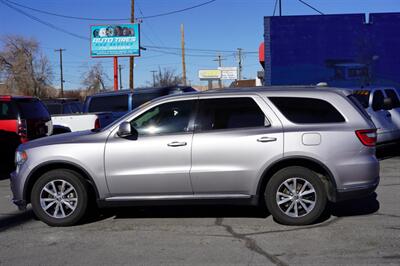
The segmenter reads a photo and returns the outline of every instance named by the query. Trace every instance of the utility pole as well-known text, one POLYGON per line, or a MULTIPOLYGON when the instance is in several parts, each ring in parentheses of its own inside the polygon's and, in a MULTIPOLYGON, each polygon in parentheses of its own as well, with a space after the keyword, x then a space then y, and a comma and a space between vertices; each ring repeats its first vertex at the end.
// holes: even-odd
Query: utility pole
POLYGON ((281 0, 279 0, 279 16, 282 16, 282 5, 281 0))
MULTIPOLYGON (((223 57, 219 54, 218 56, 217 54, 217 59, 212 60, 215 61, 219 62, 218 63, 218 66, 221 67, 222 67, 222 60, 226 60, 221 58, 223 57)), ((218 80, 219 86, 219 88, 222 88, 222 83, 221 79, 218 80)))
MULTIPOLYGON (((129 86, 132 91, 134 88, 134 58, 135 57, 131 56, 129 62, 130 67, 129 70, 129 86)), ((131 23, 134 23, 134 0, 131 0, 131 23)))
POLYGON ((62 56, 62 52, 67 50, 65 49, 59 48, 61 49, 56 49, 55 52, 59 52, 60 58, 60 75, 61 91, 61 97, 64 97, 64 91, 63 84, 65 81, 63 79, 63 69, 62 56))
POLYGON ((119 73, 120 89, 122 89, 123 88, 122 83, 122 77, 121 72, 122 66, 120 65, 118 65, 119 73))
POLYGON ((153 82, 153 87, 155 87, 155 73, 159 72, 156 70, 151 70, 153 71, 149 71, 152 72, 153 82))
POLYGON ((238 75, 238 80, 242 80, 242 51, 243 49, 241 48, 236 49, 238 50, 238 66, 239 64, 238 69, 239 69, 238 72, 239 72, 238 75))
POLYGON ((181 38, 182 56, 182 72, 183 84, 185 87, 187 83, 186 80, 186 72, 185 55, 185 50, 184 33, 184 26, 185 25, 181 24, 181 38))

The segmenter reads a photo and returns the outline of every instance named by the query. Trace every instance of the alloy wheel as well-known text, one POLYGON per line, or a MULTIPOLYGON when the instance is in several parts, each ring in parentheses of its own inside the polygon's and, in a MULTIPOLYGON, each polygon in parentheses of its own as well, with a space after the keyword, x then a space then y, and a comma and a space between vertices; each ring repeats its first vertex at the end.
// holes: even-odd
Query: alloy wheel
POLYGON ((314 209, 317 199, 317 195, 315 189, 311 183, 302 178, 297 177, 293 177, 285 180, 279 187, 276 194, 276 202, 280 210, 287 215, 295 218, 302 217, 310 213, 314 209))

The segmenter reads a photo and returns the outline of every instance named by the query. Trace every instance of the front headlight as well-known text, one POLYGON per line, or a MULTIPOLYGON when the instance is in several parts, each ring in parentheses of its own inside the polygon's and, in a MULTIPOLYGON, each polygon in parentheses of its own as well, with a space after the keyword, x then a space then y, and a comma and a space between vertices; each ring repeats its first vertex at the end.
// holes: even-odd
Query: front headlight
POLYGON ((17 165, 21 165, 26 161, 28 157, 26 152, 24 151, 17 151, 15 155, 15 164, 17 165))

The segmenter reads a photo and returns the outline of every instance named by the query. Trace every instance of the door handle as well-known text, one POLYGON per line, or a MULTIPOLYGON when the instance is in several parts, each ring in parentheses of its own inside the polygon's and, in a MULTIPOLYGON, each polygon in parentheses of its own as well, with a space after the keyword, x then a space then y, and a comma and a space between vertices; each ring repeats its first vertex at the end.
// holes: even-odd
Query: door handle
POLYGON ((186 146, 187 144, 186 142, 182 142, 174 141, 172 142, 167 144, 168 146, 173 147, 186 146))
POLYGON ((277 140, 277 138, 271 137, 262 137, 256 140, 259 142, 272 142, 277 140))

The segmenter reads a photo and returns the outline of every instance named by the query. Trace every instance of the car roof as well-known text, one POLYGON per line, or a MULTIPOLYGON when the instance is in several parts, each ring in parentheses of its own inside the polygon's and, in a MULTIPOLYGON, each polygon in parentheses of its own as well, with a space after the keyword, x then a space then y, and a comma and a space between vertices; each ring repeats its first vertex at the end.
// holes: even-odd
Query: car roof
POLYGON ((49 98, 45 99, 40 99, 43 101, 41 102, 48 103, 60 103, 75 102, 79 102, 79 99, 75 98, 49 98))
POLYGON ((179 85, 175 86, 155 87, 144 87, 136 88, 133 90, 129 89, 125 89, 116 91, 109 91, 101 92, 88 96, 89 97, 103 96, 110 95, 121 95, 128 94, 133 93, 131 94, 142 93, 147 93, 154 92, 176 88, 183 89, 191 89, 195 90, 193 88, 189 86, 184 86, 179 85))
POLYGON ((259 87, 237 88, 229 88, 215 89, 204 91, 188 92, 180 94, 173 94, 160 97, 155 99, 154 101, 160 101, 166 99, 171 99, 186 98, 194 96, 207 96, 230 95, 239 95, 258 94, 271 95, 277 96, 280 94, 287 96, 288 94, 293 93, 293 95, 298 97, 304 94, 311 95, 315 95, 317 91, 324 94, 327 93, 338 94, 344 96, 348 96, 352 92, 343 88, 315 86, 271 86, 259 87))
POLYGON ((0 95, 0 100, 5 100, 20 99, 36 99, 36 97, 28 96, 21 96, 5 95, 0 95))
POLYGON ((367 87, 353 87, 347 88, 348 90, 355 91, 361 90, 364 91, 371 91, 380 90, 391 89, 395 89, 395 87, 389 86, 369 86, 367 87))

